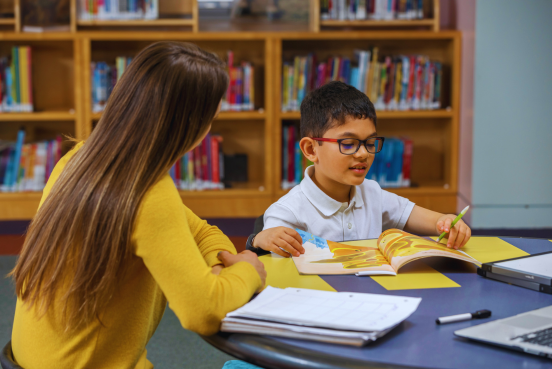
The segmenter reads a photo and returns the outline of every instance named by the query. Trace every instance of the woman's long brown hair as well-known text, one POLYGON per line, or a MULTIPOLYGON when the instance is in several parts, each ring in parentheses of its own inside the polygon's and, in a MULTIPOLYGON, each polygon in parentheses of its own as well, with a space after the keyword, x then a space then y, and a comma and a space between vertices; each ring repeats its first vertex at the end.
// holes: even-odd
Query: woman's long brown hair
POLYGON ((66 329, 71 329, 90 322, 111 299, 133 253, 131 238, 140 203, 146 193, 194 143, 202 137, 210 126, 228 84, 228 78, 224 65, 220 59, 192 44, 175 42, 158 42, 147 47, 136 56, 114 88, 99 123, 82 148, 78 150, 65 167, 30 225, 22 251, 12 275, 15 279, 17 296, 29 307, 36 306, 40 317, 44 315, 52 304, 61 307, 66 329))

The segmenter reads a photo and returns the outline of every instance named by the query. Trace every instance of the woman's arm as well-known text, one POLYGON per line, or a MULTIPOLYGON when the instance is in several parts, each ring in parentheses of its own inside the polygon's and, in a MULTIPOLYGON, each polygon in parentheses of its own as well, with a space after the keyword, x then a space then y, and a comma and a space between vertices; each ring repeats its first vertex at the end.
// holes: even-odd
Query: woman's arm
POLYGON ((200 218, 188 208, 184 204, 185 214, 189 227, 197 246, 206 262, 211 267, 223 263, 216 257, 220 251, 227 251, 235 255, 237 252, 233 244, 230 240, 218 227, 209 225, 206 221, 200 218))
MULTIPOLYGON (((155 185, 142 202, 133 235, 136 255, 140 257, 168 300, 170 306, 179 319, 183 327, 202 334, 213 334, 219 329, 220 321, 227 313, 236 309, 246 303, 261 286, 261 279, 255 268, 248 262, 239 262, 221 270, 219 275, 213 274, 210 266, 202 254, 204 253, 210 257, 219 242, 230 246, 227 236, 210 234, 213 230, 208 230, 203 252, 200 251, 188 223, 186 210, 171 179, 167 176, 155 185)), ((218 265, 218 260, 209 262, 218 265)))

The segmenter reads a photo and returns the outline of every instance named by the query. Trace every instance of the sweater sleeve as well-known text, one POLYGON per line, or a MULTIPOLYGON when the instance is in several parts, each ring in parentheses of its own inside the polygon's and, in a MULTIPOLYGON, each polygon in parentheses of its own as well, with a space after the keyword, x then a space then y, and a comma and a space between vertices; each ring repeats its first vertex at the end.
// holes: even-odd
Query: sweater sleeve
POLYGON ((228 251, 233 254, 236 254, 237 252, 233 244, 227 236, 215 226, 211 226, 204 220, 195 215, 191 210, 184 206, 185 214, 192 234, 203 257, 207 263, 207 265, 211 267, 217 264, 221 264, 216 255, 221 251, 228 251))
POLYGON ((215 227, 210 227, 185 208, 176 189, 169 176, 164 176, 146 195, 141 204, 133 236, 136 255, 140 257, 168 300, 169 306, 176 314, 184 328, 206 335, 212 334, 218 331, 222 319, 227 313, 236 309, 246 303, 261 286, 261 281, 254 267, 245 262, 239 262, 228 268, 224 268, 219 275, 212 274, 210 266, 219 250, 224 249, 236 253, 229 240, 215 227))

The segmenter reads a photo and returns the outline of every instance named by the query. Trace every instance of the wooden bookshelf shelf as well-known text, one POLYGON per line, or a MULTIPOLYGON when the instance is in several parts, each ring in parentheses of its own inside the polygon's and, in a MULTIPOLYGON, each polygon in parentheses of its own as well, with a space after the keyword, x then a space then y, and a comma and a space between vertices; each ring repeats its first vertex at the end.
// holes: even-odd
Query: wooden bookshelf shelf
MULTIPOLYGON (((220 112, 216 120, 261 120, 266 118, 266 111, 254 111, 230 112, 226 111, 224 112, 220 112)), ((102 113, 91 113, 90 116, 92 120, 100 120, 102 113)))
POLYGON ((220 112, 216 120, 258 120, 266 118, 266 113, 263 109, 263 111, 248 111, 238 112, 230 111, 220 112))
POLYGON ((8 199, 11 200, 23 199, 30 200, 40 200, 42 195, 42 192, 0 192, 0 201, 8 199))
MULTIPOLYGON (((377 111, 377 116, 378 120, 381 119, 422 119, 445 118, 452 118, 455 113, 451 110, 438 109, 440 110, 429 110, 407 111, 377 111)), ((296 111, 280 112, 280 118, 286 120, 300 120, 300 112, 296 111)))
MULTIPOLYGON (((385 190, 407 198, 411 201, 420 206, 444 213, 450 213, 454 211, 456 205, 457 197, 456 191, 452 189, 448 189, 441 186, 424 186, 420 187, 400 188, 384 188, 385 190)), ((291 190, 284 190, 280 189, 275 192, 275 195, 272 201, 276 201, 281 197, 287 194, 291 190)))
MULTIPOLYGON (((408 197, 414 195, 418 196, 421 195, 432 195, 436 194, 441 195, 448 195, 455 194, 454 190, 450 188, 446 188, 443 186, 421 186, 419 187, 413 187, 391 188, 382 188, 385 190, 390 192, 395 193, 401 196, 408 197)), ((276 191, 276 196, 280 197, 288 193, 291 190, 284 190, 280 189, 276 191)))
POLYGON ((0 18, 0 25, 14 25, 16 22, 15 18, 0 18))
POLYGON ((422 19, 420 20, 353 20, 321 20, 320 23, 321 26, 330 27, 402 27, 433 27, 436 20, 430 19, 422 19))
POLYGON ((22 113, 0 113, 0 121, 59 121, 76 120, 76 114, 71 112, 63 111, 46 111, 42 112, 22 113))
POLYGON ((42 194, 41 192, 25 192, 21 193, 0 193, 0 220, 8 220, 31 219, 36 213, 42 194))
POLYGON ((270 195, 264 189, 262 182, 248 182, 246 183, 235 184, 235 188, 227 188, 223 190, 215 190, 193 191, 180 190, 179 193, 183 199, 190 198, 201 198, 210 197, 223 198, 244 197, 258 195, 270 195))
POLYGON ((356 20, 321 19, 321 7, 320 0, 311 0, 310 15, 310 30, 317 32, 324 30, 333 30, 337 28, 344 30, 352 28, 385 29, 414 29, 421 28, 438 32, 440 27, 440 4, 439 0, 432 1, 428 9, 424 9, 424 15, 425 19, 386 19, 378 20, 370 19, 356 20))
POLYGON ((170 26, 194 26, 196 20, 192 19, 154 19, 150 20, 81 20, 77 21, 77 26, 114 26, 118 27, 137 26, 143 27, 170 26))

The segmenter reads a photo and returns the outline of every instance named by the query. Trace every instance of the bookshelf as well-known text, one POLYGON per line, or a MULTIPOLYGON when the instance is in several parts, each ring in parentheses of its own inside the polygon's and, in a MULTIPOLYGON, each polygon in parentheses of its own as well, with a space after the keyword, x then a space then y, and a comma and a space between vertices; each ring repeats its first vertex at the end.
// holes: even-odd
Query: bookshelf
POLYGON ((422 206, 441 212, 454 212, 456 206, 457 186, 459 89, 451 86, 459 86, 460 68, 460 45, 459 32, 440 32, 376 31, 372 32, 352 31, 350 32, 330 32, 308 33, 288 35, 275 39, 276 62, 275 91, 276 121, 274 125, 275 149, 275 165, 276 171, 274 175, 275 201, 289 191, 281 189, 282 146, 281 141, 283 125, 292 124, 298 125, 301 113, 294 111, 281 112, 282 66, 283 61, 291 61, 294 56, 314 52, 321 62, 334 55, 347 56, 352 58, 354 50, 375 46, 379 48, 380 54, 422 54, 443 64, 443 109, 435 110, 400 111, 378 111, 378 133, 384 136, 408 136, 414 141, 414 155, 412 161, 412 180, 416 187, 387 189, 422 206))
MULTIPOLYGON (((249 182, 235 184, 230 188, 220 191, 180 191, 181 198, 200 217, 255 217, 261 214, 275 201, 288 191, 281 190, 281 124, 299 124, 299 112, 282 112, 280 108, 282 62, 297 54, 305 55, 312 51, 322 58, 332 55, 351 56, 354 49, 376 46, 383 52, 398 54, 405 53, 423 54, 442 62, 445 67, 445 89, 443 109, 422 111, 378 111, 378 131, 385 135, 407 135, 414 139, 414 150, 412 176, 418 187, 389 190, 428 208, 445 212, 454 212, 456 208, 458 161, 458 133, 460 62, 460 32, 444 32, 399 30, 359 30, 347 31, 331 28, 313 32, 312 18, 310 31, 261 32, 253 31, 229 32, 203 31, 197 28, 197 3, 188 1, 196 27, 187 27, 186 32, 164 25, 160 27, 123 23, 115 25, 87 24, 77 21, 76 0, 71 1, 71 32, 24 33, 17 30, 18 18, 5 29, 0 21, 0 55, 5 55, 14 44, 32 46, 35 113, 0 113, 0 139, 14 140, 19 127, 26 126, 30 140, 52 139, 56 134, 68 134, 84 140, 92 131, 94 126, 101 118, 101 113, 93 113, 91 103, 91 77, 90 62, 95 61, 113 61, 118 56, 132 56, 150 43, 165 40, 193 42, 225 59, 227 50, 233 50, 235 62, 250 61, 255 65, 255 111, 221 112, 211 130, 224 136, 223 148, 226 153, 247 153, 249 182)), ((0 220, 30 219, 35 215, 41 193, 0 193, 0 220)), ((315 11, 317 1, 311 1, 311 11, 315 11)), ((63 147, 66 152, 70 146, 66 141, 63 147)), ((168 5, 170 0, 158 0, 168 5)))
POLYGON ((78 31, 118 31, 126 29, 136 31, 159 30, 173 30, 197 32, 199 28, 199 20, 197 0, 188 0, 184 1, 176 0, 159 0, 159 17, 156 19, 127 19, 123 20, 105 19, 82 19, 81 15, 82 11, 79 7, 78 0, 71 0, 70 8, 71 14, 71 29, 73 32, 78 31))
POLYGON ((315 32, 324 31, 349 30, 379 30, 392 29, 415 30, 431 30, 437 32, 439 31, 440 23, 439 19, 440 15, 440 11, 439 0, 427 0, 427 10, 425 11, 429 16, 429 18, 421 19, 402 19, 380 20, 365 19, 361 20, 351 20, 321 19, 321 0, 311 0, 310 15, 310 29, 315 32))

